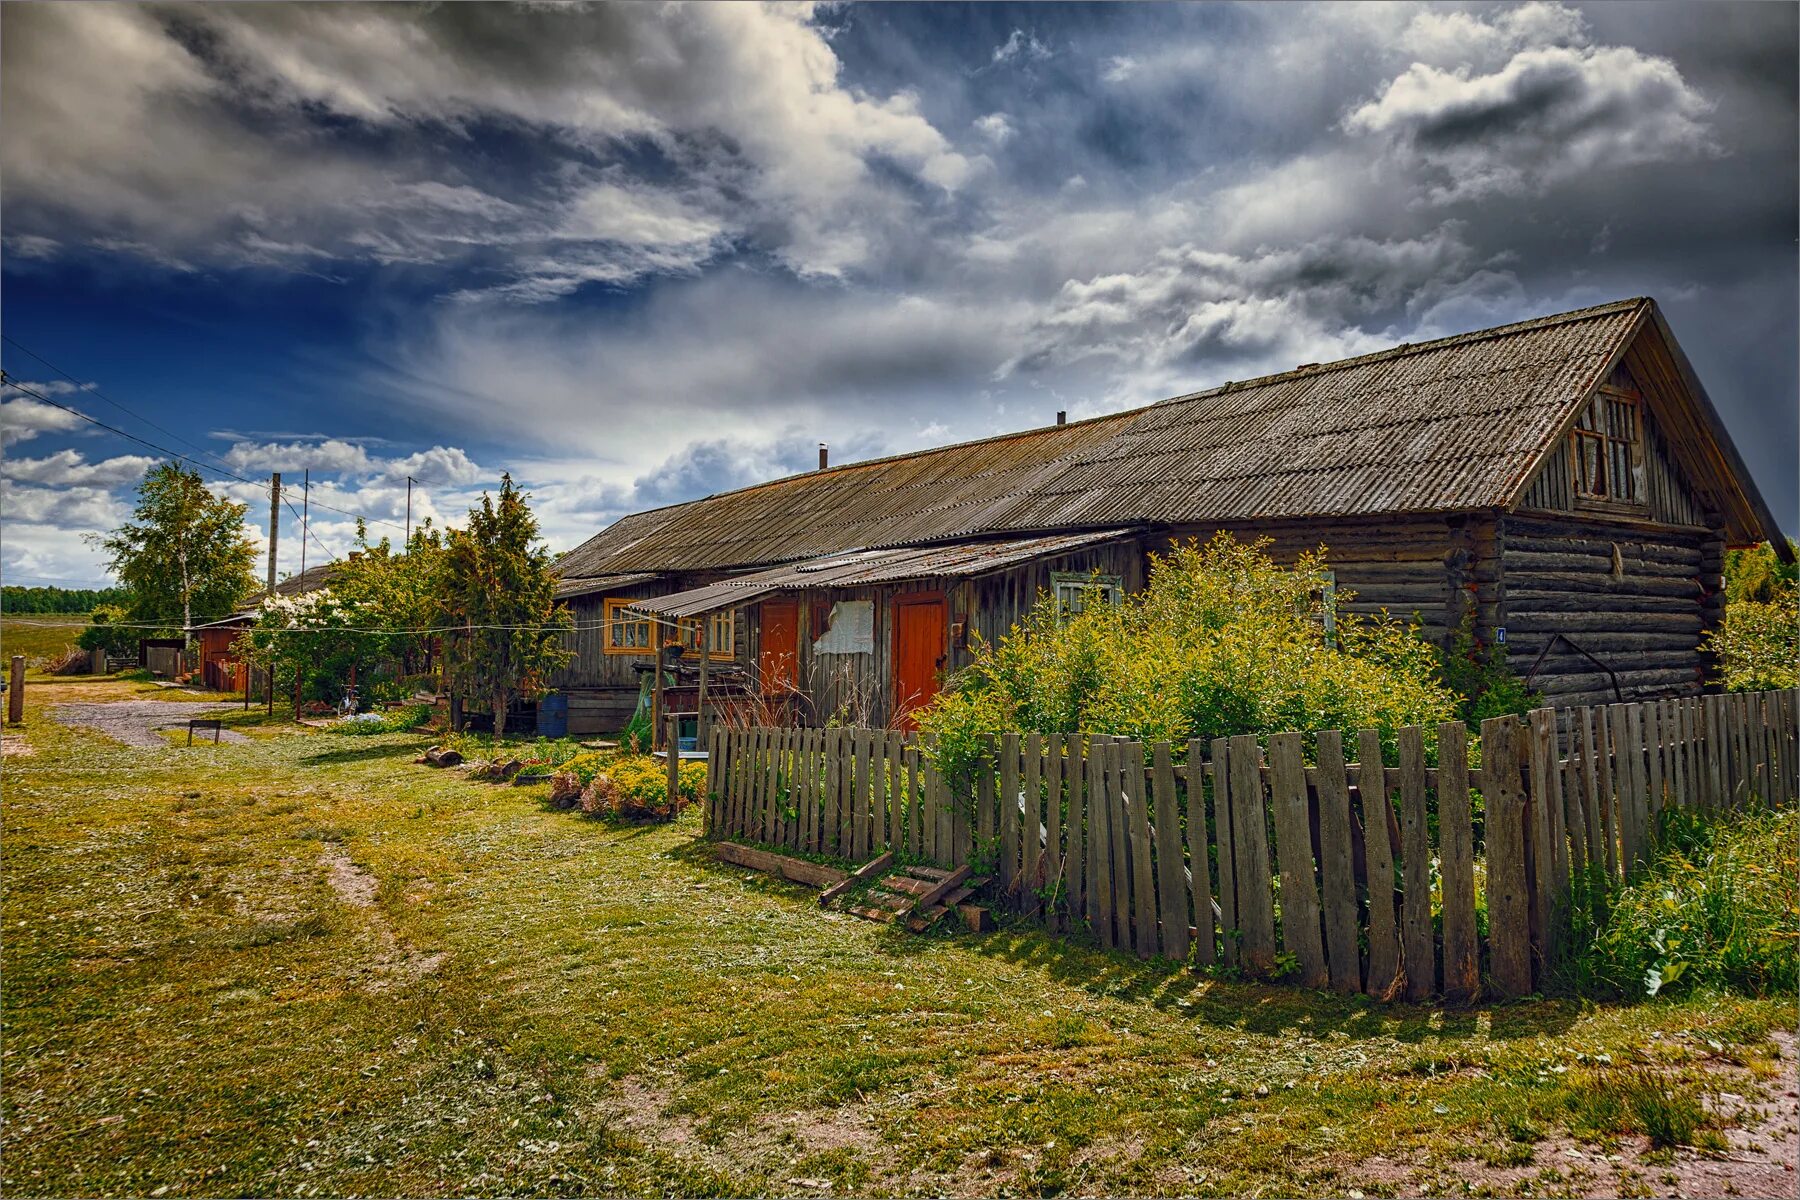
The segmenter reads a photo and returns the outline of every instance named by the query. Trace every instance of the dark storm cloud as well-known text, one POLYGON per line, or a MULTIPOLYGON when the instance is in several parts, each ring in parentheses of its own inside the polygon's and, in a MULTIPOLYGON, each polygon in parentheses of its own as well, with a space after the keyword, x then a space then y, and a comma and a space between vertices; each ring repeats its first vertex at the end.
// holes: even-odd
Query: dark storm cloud
POLYGON ((360 352, 389 368, 371 387, 459 432, 476 462, 528 461, 550 526, 569 532, 622 511, 805 468, 823 439, 837 461, 1157 399, 1224 380, 1617 297, 1649 293, 1662 302, 1777 510, 1800 508, 1795 479, 1796 8, 1755 4, 1595 6, 1460 6, 604 6, 559 10, 490 6, 21 7, 7 10, 4 163, 9 258, 42 273, 74 258, 140 259, 247 287, 271 269, 379 273, 383 288, 345 297, 379 317, 360 352))

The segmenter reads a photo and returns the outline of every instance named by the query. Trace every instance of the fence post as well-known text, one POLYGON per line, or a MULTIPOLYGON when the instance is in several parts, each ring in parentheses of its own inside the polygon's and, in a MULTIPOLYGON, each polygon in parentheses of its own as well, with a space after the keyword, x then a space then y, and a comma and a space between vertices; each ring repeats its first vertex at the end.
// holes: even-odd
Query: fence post
POLYGON ((1330 981, 1321 932, 1321 915, 1314 873, 1308 787, 1304 768, 1302 736, 1298 733, 1282 732, 1269 736, 1270 789, 1275 821, 1277 858, 1281 882, 1283 947, 1298 961, 1301 986, 1322 989, 1330 981))
POLYGON ((25 670, 25 657, 21 655, 11 655, 8 689, 8 711, 7 720, 9 724, 18 725, 23 723, 25 670))
POLYGON ((1352 995, 1362 989, 1359 941, 1359 922, 1354 869, 1348 783, 1340 730, 1328 730, 1317 733, 1317 790, 1319 806, 1322 887, 1325 930, 1331 987, 1336 991, 1352 995))
POLYGON ((1499 995, 1510 998, 1529 994, 1532 989, 1531 948, 1529 932, 1530 884, 1525 868, 1527 799, 1521 781, 1520 737, 1523 725, 1517 717, 1503 716, 1482 721, 1482 792, 1485 804, 1485 819, 1490 961, 1490 976, 1499 995))
POLYGON ((1217 897, 1220 908, 1220 943, 1225 964, 1234 966, 1239 962, 1240 931, 1237 915, 1234 837, 1231 820, 1229 759, 1230 738, 1214 738, 1210 746, 1213 816, 1216 833, 1216 850, 1218 870, 1218 886, 1217 897))
POLYGON ((1179 809, 1170 745, 1159 741, 1152 746, 1155 868, 1163 956, 1178 961, 1186 961, 1190 944, 1188 913, 1188 881, 1184 873, 1179 809))
POLYGON ((1529 766, 1528 831, 1533 879, 1534 917, 1533 924, 1541 968, 1557 959, 1563 944, 1567 893, 1567 849, 1557 817, 1561 810, 1561 773, 1559 768, 1555 709, 1541 708, 1529 713, 1529 766))
POLYGON ((678 732, 680 719, 671 715, 668 722, 669 739, 667 745, 667 799, 672 810, 677 802, 680 764, 678 732))
POLYGON ((1387 787, 1379 732, 1371 729, 1358 730, 1358 788, 1362 804, 1369 915, 1369 959, 1365 991, 1376 999, 1390 999, 1401 979, 1399 931, 1394 901, 1395 874, 1391 822, 1393 813, 1387 787))
POLYGON ((1242 959, 1247 970, 1266 977, 1274 968, 1274 946, 1272 878, 1267 840, 1267 812, 1261 773, 1262 753, 1255 735, 1241 735, 1231 738, 1230 759, 1232 819, 1239 917, 1243 931, 1242 959))
POLYGON ((1443 933, 1443 994, 1454 1002, 1471 1002, 1479 993, 1479 960, 1474 903, 1472 814, 1470 802, 1466 726, 1460 721, 1439 724, 1437 792, 1441 870, 1443 933))
POLYGON ((1188 743, 1186 767, 1186 824, 1190 877, 1189 882, 1195 920, 1196 956, 1201 965, 1212 965, 1216 960, 1216 927, 1209 856, 1205 786, 1206 767, 1203 741, 1194 738, 1188 743))

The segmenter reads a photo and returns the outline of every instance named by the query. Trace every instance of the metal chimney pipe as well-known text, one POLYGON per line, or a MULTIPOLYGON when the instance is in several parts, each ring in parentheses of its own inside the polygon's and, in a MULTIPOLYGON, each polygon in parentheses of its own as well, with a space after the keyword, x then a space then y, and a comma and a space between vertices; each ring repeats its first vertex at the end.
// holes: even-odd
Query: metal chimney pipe
POLYGON ((821 441, 818 445, 819 456, 818 461, 819 469, 824 470, 828 468, 828 444, 821 441))
POLYGON ((1066 411, 1060 410, 1056 414, 1056 424, 1060 426, 1067 424, 1067 415, 1066 411))

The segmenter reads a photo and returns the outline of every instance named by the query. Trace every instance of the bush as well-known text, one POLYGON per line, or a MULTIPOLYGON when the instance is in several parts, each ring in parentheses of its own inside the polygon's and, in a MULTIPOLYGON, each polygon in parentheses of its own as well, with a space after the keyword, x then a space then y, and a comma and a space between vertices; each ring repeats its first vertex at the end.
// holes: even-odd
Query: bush
POLYGON ((578 754, 561 763, 558 768, 560 772, 567 772, 583 787, 592 782, 601 769, 617 757, 614 753, 589 751, 578 754))
POLYGON ((1626 997, 1726 988, 1753 995, 1794 992, 1800 985, 1800 881, 1800 811, 1756 811, 1711 821, 1676 809, 1665 814, 1660 849, 1643 878, 1614 895, 1604 926, 1577 953, 1578 982, 1590 990, 1626 997))
POLYGON ((126 609, 117 605, 100 605, 90 615, 90 625, 81 631, 76 643, 84 650, 102 649, 110 658, 134 657, 142 631, 129 624, 130 618, 126 609))
POLYGON ((671 803, 667 793, 667 766, 652 756, 624 755, 615 758, 596 774, 582 793, 581 805, 583 812, 596 815, 609 815, 633 819, 671 819, 704 796, 707 785, 707 769, 705 763, 691 762, 680 766, 675 801, 671 803))
POLYGON ((1431 725, 1454 714, 1456 699, 1439 680, 1439 654, 1406 624, 1339 613, 1317 584, 1326 563, 1322 555, 1304 555, 1291 570, 1269 559, 1266 539, 1246 545, 1222 534, 1204 545, 1191 542, 1152 558, 1148 588, 1115 604, 1090 603, 1078 614, 1066 614, 1053 598, 1045 597, 996 645, 977 645, 975 657, 922 716, 920 724, 940 737, 940 758, 951 771, 974 758, 981 736, 1003 732, 1104 733, 1183 745, 1190 739, 1291 730, 1379 728, 1391 751, 1395 729, 1408 724, 1431 725), (1335 634, 1327 632, 1327 617, 1335 617, 1335 634))
POLYGON ((1744 600, 1728 602, 1721 625, 1707 634, 1704 647, 1717 656, 1719 682, 1732 691, 1780 690, 1800 686, 1800 593, 1790 585, 1783 588, 1770 601, 1744 600))
POLYGON ((1480 646, 1475 635, 1475 614, 1469 610, 1464 615, 1442 657, 1441 674, 1444 684, 1457 698, 1457 715, 1475 733, 1484 719, 1506 715, 1523 716, 1541 703, 1541 695, 1529 689, 1509 665, 1505 649, 1501 645, 1480 646))

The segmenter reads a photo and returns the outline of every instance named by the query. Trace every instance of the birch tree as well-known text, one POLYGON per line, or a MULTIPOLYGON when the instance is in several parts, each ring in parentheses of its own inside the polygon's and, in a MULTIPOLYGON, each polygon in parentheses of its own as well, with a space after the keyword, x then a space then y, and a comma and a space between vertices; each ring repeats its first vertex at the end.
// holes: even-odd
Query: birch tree
POLYGON ((139 499, 132 519, 111 533, 92 538, 110 556, 109 567, 131 594, 130 616, 136 624, 169 627, 178 612, 184 634, 196 624, 228 615, 257 593, 253 569, 257 551, 245 533, 246 506, 212 493, 200 475, 172 461, 150 468, 138 488, 139 499))

